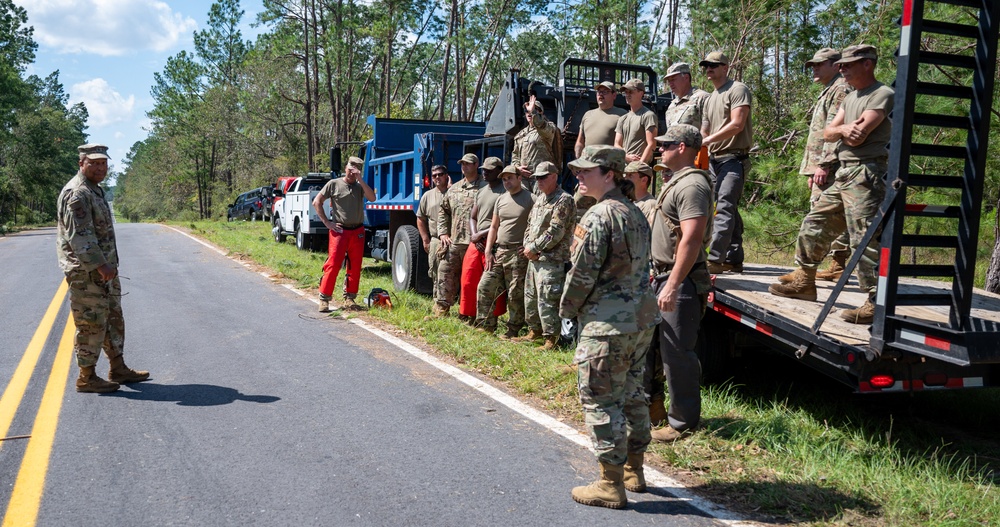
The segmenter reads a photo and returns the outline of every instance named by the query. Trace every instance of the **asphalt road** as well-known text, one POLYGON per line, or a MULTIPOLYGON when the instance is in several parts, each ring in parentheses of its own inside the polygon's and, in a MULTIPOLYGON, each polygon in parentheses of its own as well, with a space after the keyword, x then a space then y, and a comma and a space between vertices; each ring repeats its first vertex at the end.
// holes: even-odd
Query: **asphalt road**
MULTIPOLYGON (((56 264, 54 228, 0 237, 0 378, 4 408, 14 415, 5 436, 33 435, 0 442, 0 505, 5 513, 4 525, 211 525, 427 525, 440 526, 503 525, 546 526, 615 525, 702 526, 726 524, 657 488, 646 494, 629 494, 629 509, 617 511, 578 505, 569 496, 570 487, 590 482, 598 473, 592 453, 342 318, 319 318, 313 303, 179 233, 158 225, 122 224, 117 226, 126 321, 126 361, 134 368, 151 370, 151 379, 108 395, 76 394, 73 385, 77 370, 63 339, 69 315, 67 299, 57 304, 53 323, 21 397, 11 395, 32 340, 63 279, 56 264), (45 444, 45 426, 55 428, 50 447, 45 444)), ((97 370, 107 373, 104 356, 97 370)))

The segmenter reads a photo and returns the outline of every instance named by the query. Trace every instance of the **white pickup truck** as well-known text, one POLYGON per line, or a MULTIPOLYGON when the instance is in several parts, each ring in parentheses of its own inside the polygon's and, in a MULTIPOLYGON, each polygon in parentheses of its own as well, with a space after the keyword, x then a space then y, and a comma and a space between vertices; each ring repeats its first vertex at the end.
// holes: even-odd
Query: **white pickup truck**
MULTIPOLYGON (((327 240, 328 230, 312 206, 313 199, 330 179, 329 173, 310 173, 303 177, 297 178, 275 205, 272 222, 272 232, 277 243, 284 243, 287 235, 294 235, 298 250, 321 250, 327 240)), ((331 203, 327 200, 324 204, 324 208, 329 218, 331 203)))

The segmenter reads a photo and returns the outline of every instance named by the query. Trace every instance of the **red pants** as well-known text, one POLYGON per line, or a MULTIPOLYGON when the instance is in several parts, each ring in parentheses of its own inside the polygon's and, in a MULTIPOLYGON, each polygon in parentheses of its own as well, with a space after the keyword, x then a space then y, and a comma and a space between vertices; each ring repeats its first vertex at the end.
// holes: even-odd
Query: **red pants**
POLYGON ((320 296, 332 297, 339 272, 346 256, 348 265, 344 292, 346 296, 355 297, 358 291, 363 257, 365 237, 365 231, 363 227, 350 230, 344 230, 341 234, 329 230, 328 258, 323 267, 323 275, 319 289, 320 296))
MULTIPOLYGON (((460 298, 459 307, 459 314, 468 316, 477 317, 477 296, 478 286, 485 269, 485 255, 477 248, 475 243, 470 243, 466 252, 462 265, 460 298)), ((500 316, 506 312, 506 291, 496 302, 493 316, 500 316)))

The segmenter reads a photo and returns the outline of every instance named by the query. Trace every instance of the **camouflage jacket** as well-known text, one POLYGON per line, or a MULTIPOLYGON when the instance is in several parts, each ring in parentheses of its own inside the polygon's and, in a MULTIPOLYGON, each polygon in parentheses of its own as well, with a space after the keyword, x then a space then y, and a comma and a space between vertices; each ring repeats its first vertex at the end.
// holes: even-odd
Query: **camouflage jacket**
POLYGON ((702 128, 703 112, 706 101, 710 94, 707 92, 698 88, 692 88, 691 92, 683 96, 673 98, 665 113, 665 123, 667 128, 676 124, 688 124, 694 126, 700 130, 702 128))
POLYGON ((613 189, 588 211, 581 224, 576 226, 571 251, 572 268, 567 274, 559 312, 562 318, 578 318, 582 336, 602 336, 633 333, 647 329, 658 323, 660 316, 649 280, 650 232, 648 224, 642 212, 617 189, 613 189))
POLYGON ((540 261, 565 262, 569 260, 572 233, 576 223, 576 207, 572 197, 561 188, 557 188, 551 195, 536 195, 535 203, 529 215, 528 224, 524 239, 524 248, 538 254, 540 261))
POLYGON ((118 258, 112 213, 101 188, 87 179, 82 172, 78 172, 63 188, 58 198, 57 209, 58 224, 57 229, 57 252, 60 268, 66 273, 76 270, 92 271, 107 263, 117 267, 119 262, 118 258))
POLYGON ((835 117, 843 100, 853 89, 843 78, 839 73, 824 88, 814 107, 808 133, 804 155, 800 168, 800 175, 813 175, 818 167, 835 168, 838 164, 838 157, 837 152, 840 142, 825 142, 823 138, 823 130, 835 117))
POLYGON ((471 184, 465 177, 458 183, 453 184, 448 190, 441 203, 438 212, 438 237, 449 236, 454 244, 470 244, 469 220, 479 190, 488 185, 481 176, 471 184))
POLYGON ((562 167, 562 153, 561 144, 562 138, 558 128, 542 115, 535 115, 530 125, 526 126, 515 135, 513 142, 513 148, 511 156, 511 164, 518 166, 524 165, 531 171, 540 163, 544 161, 553 162, 560 171, 562 167))

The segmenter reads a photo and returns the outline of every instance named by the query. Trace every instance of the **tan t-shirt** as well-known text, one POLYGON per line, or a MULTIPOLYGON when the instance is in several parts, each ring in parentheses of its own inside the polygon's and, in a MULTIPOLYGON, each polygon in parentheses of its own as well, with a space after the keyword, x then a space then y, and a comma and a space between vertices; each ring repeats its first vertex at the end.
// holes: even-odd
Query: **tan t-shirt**
MULTIPOLYGON (((731 122, 731 110, 742 106, 751 106, 752 98, 750 90, 744 83, 730 79, 723 86, 711 93, 705 104, 703 119, 709 123, 708 130, 709 134, 713 134, 731 122)), ((742 131, 734 136, 722 141, 718 141, 708 145, 709 153, 717 155, 724 155, 733 151, 748 151, 752 145, 752 111, 742 131)))
POLYGON ((333 222, 352 227, 360 225, 364 222, 364 191, 360 183, 348 184, 342 176, 328 182, 319 193, 331 201, 331 218, 333 222))
POLYGON ((657 199, 651 194, 647 194, 644 198, 634 201, 635 205, 642 211, 651 227, 653 223, 653 214, 655 214, 657 199))
POLYGON ((613 107, 607 110, 596 108, 585 113, 580 126, 581 133, 583 134, 585 146, 598 145, 614 145, 615 134, 618 121, 624 115, 628 113, 624 108, 613 107))
POLYGON ((844 111, 844 123, 850 123, 856 120, 867 110, 881 110, 885 112, 885 117, 879 125, 872 131, 861 145, 852 147, 842 142, 838 155, 840 161, 867 161, 888 158, 888 152, 886 146, 890 140, 891 130, 889 115, 893 108, 894 100, 894 90, 877 81, 876 83, 862 90, 852 92, 845 97, 841 106, 844 111))
POLYGON ((444 194, 435 187, 424 193, 418 205, 417 218, 421 218, 426 222, 430 238, 438 238, 438 210, 444 198, 444 194))
POLYGON ((486 185, 477 193, 476 202, 478 215, 476 220, 477 230, 482 231, 488 229, 491 225, 494 208, 498 198, 507 192, 502 183, 498 180, 493 186, 486 185))
MULTIPOLYGON (((713 189, 704 171, 690 167, 674 173, 672 180, 658 200, 652 227, 651 258, 656 266, 668 268, 672 267, 675 261, 680 221, 706 216, 711 220, 712 211, 713 189), (677 226, 676 232, 667 224, 667 217, 677 226)), ((701 247, 707 248, 711 240, 712 221, 707 221, 701 247)), ((707 260, 706 251, 702 250, 698 254, 697 263, 707 260)))
POLYGON ((622 116, 619 120, 616 127, 616 134, 621 133, 623 137, 622 142, 623 148, 627 154, 638 155, 642 155, 647 146, 646 139, 646 132, 650 130, 655 134, 658 126, 658 119, 654 112, 644 106, 634 112, 629 112, 622 116))
POLYGON ((534 195, 522 188, 518 193, 513 195, 506 193, 502 195, 497 199, 494 212, 500 219, 496 243, 501 245, 516 244, 523 244, 524 234, 527 228, 529 215, 534 203, 534 195))

